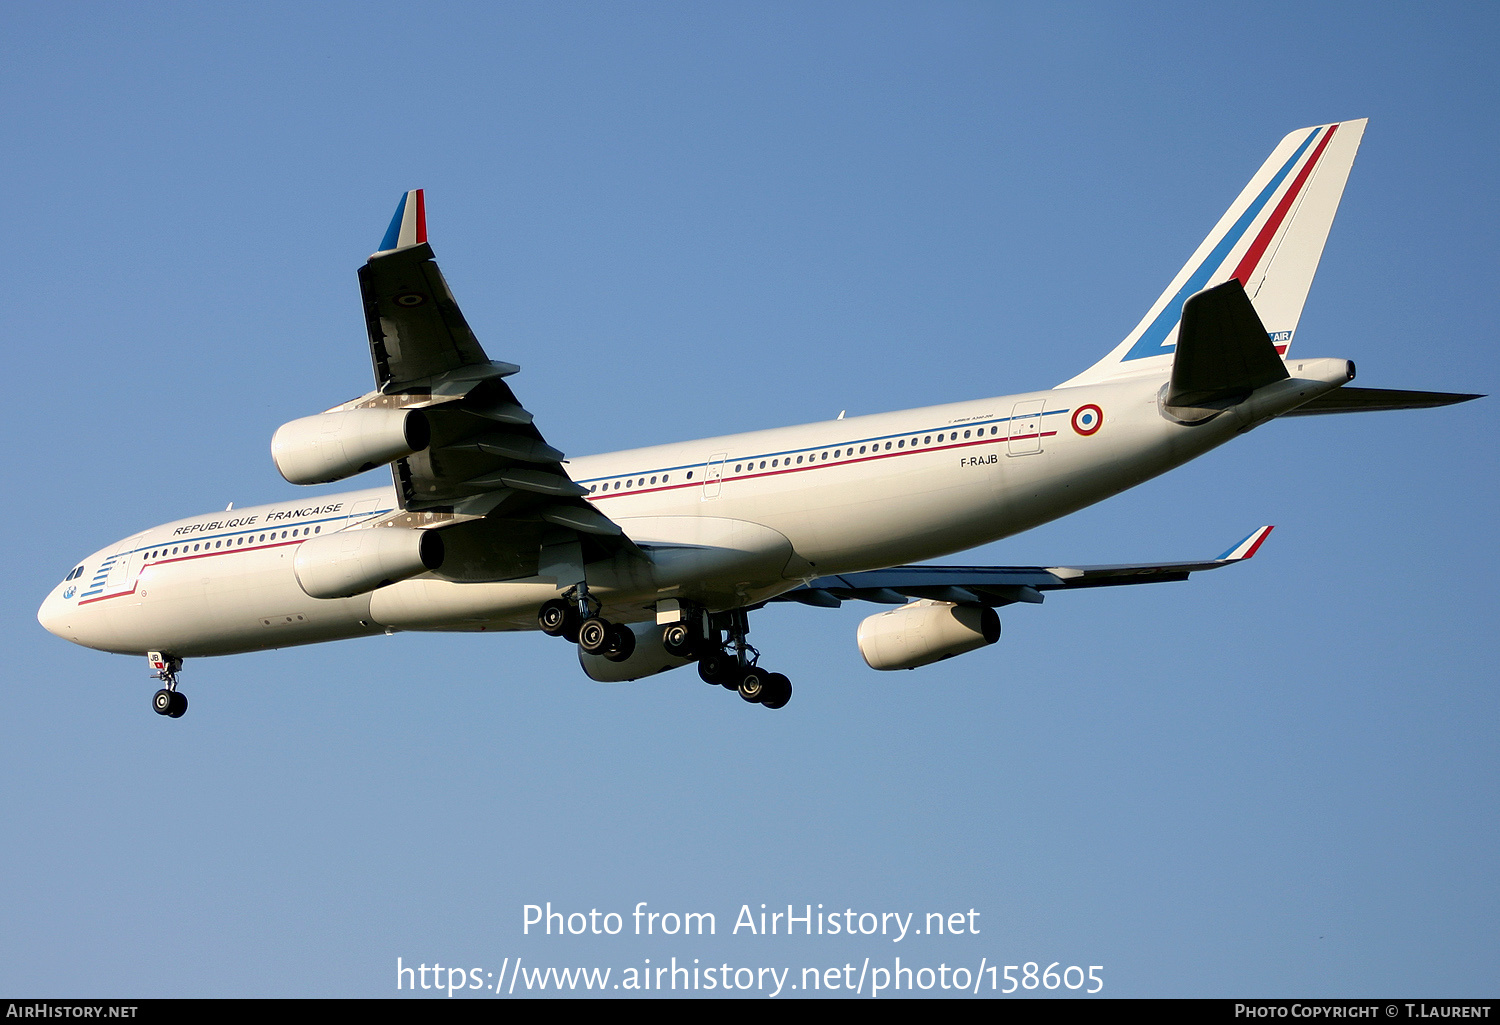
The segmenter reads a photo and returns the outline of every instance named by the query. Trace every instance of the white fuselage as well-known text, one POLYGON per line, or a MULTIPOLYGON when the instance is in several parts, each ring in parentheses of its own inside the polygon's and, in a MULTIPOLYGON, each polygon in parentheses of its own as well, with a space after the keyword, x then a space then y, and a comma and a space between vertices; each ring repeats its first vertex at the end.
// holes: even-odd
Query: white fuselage
MULTIPOLYGON (((1155 373, 1104 384, 1029 393, 664 445, 573 459, 567 469, 591 501, 651 557, 619 557, 587 566, 589 588, 616 621, 648 619, 653 602, 680 597, 716 610, 760 602, 816 576, 878 568, 949 554, 1026 530, 1134 486, 1346 381, 1343 360, 1293 360, 1290 380, 1268 387, 1203 425, 1185 426, 1162 414, 1157 399, 1165 377, 1155 373)), ((199 516, 151 528, 91 555, 47 596, 38 617, 48 631, 85 646, 120 653, 166 651, 180 657, 226 654, 359 636, 393 629, 512 630, 535 628, 537 607, 560 592, 555 576, 473 580, 442 569, 349 598, 310 598, 292 570, 298 544, 396 510, 395 490, 385 487, 199 516)))

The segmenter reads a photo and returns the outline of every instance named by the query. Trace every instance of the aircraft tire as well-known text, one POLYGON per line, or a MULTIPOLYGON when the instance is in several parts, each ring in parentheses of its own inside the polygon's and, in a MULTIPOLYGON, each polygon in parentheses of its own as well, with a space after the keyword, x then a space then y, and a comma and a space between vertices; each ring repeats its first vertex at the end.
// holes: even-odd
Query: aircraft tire
POLYGON ((172 707, 167 713, 168 716, 174 718, 180 718, 186 713, 188 706, 188 702, 186 696, 180 692, 172 692, 172 707))
POLYGON ((663 631, 662 644, 668 654, 677 658, 691 658, 699 647, 697 632, 689 623, 680 622, 668 625, 663 631))
POLYGON ((750 703, 762 703, 768 694, 768 686, 772 675, 757 667, 752 666, 746 669, 740 677, 737 685, 737 689, 742 699, 750 703))
POLYGON ((699 657, 698 668, 700 678, 710 685, 721 685, 732 689, 738 686, 734 671, 738 663, 725 652, 708 652, 699 657))
POLYGON ((537 615, 539 628, 548 636, 564 636, 570 618, 576 622, 577 613, 564 602, 558 599, 552 599, 542 604, 537 615))
POLYGON ((773 673, 767 682, 764 696, 760 703, 769 709, 778 709, 783 707, 789 702, 792 695, 792 685, 788 677, 779 673, 773 673))
POLYGON ((610 626, 610 637, 609 642, 603 654, 606 659, 616 662, 623 662, 629 659, 634 652, 636 647, 635 633, 627 626, 615 624, 610 626))
POLYGON ((577 645, 587 654, 599 655, 604 653, 611 643, 611 623, 599 617, 590 617, 579 624, 577 645))
POLYGON ((157 691, 153 696, 153 709, 157 714, 165 716, 169 715, 174 707, 173 692, 164 688, 157 691))

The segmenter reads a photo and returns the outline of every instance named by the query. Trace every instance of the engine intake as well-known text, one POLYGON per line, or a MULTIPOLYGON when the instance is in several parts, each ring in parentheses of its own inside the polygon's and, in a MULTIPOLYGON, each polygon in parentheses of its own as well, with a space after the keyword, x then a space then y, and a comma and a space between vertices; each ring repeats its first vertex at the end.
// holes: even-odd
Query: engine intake
POLYGON ((1001 634, 1000 620, 994 609, 981 605, 957 604, 923 599, 891 611, 874 615, 863 620, 858 631, 858 647, 865 661, 873 670, 911 669, 965 653, 996 642, 1001 634))
POLYGON ((444 556, 444 544, 438 532, 399 527, 347 530, 311 539, 298 546, 293 566, 299 584, 309 596, 326 599, 350 597, 441 567, 444 556))
POLYGON ((427 447, 430 440, 430 428, 426 416, 419 410, 387 409, 355 409, 320 414, 292 421, 277 430, 271 442, 272 457, 279 472, 290 483, 304 485, 333 482, 413 454, 427 447))

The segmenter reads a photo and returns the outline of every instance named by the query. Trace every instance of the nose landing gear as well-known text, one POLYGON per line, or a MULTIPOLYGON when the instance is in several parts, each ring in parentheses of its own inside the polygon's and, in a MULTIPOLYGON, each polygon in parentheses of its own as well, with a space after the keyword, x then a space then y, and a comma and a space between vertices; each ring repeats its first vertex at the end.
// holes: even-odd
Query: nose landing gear
POLYGON ((177 674, 182 668, 182 659, 159 652, 148 652, 147 657, 152 668, 156 670, 151 677, 162 682, 166 685, 153 695, 152 703, 153 709, 157 714, 174 718, 179 718, 187 711, 188 703, 186 696, 176 690, 177 684, 177 674))

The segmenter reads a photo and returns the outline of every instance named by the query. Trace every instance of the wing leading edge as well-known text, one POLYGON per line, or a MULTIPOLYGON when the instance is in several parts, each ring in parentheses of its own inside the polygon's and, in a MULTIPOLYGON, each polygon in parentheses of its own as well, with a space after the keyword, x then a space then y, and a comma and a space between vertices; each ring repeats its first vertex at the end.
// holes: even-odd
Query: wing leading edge
POLYGON ((904 604, 910 600, 923 599, 998 607, 1014 603, 1042 603, 1045 591, 1186 580, 1191 573, 1221 568, 1253 557, 1274 527, 1262 526, 1216 558, 1206 561, 1063 567, 981 567, 913 565, 817 578, 774 599, 824 607, 837 607, 845 600, 858 600, 884 604, 904 604))
POLYGON ((497 528, 518 564, 535 555, 541 545, 558 541, 558 532, 608 550, 631 545, 617 525, 581 498, 587 491, 569 479, 564 454, 548 443, 505 379, 519 372, 518 365, 489 359, 467 321, 437 265, 426 237, 426 210, 421 189, 405 193, 379 249, 358 272, 377 390, 337 409, 378 408, 421 409, 432 431, 429 447, 391 464, 401 509, 389 522, 433 527, 482 520, 497 528))

